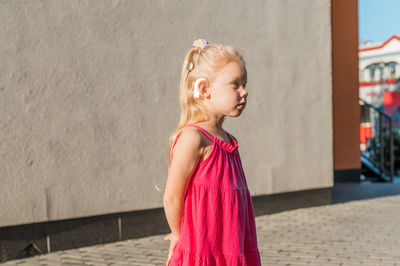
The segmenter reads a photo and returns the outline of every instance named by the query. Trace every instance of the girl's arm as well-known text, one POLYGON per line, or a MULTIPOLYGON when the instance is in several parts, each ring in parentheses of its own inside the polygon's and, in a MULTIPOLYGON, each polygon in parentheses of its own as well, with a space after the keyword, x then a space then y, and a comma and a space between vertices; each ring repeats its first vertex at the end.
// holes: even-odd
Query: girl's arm
POLYGON ((201 150, 201 133, 196 128, 190 127, 184 128, 173 149, 173 156, 170 167, 168 172, 168 176, 163 199, 164 208, 166 217, 172 233, 174 235, 179 239, 180 237, 180 226, 184 208, 184 197, 190 177, 197 164, 201 150))

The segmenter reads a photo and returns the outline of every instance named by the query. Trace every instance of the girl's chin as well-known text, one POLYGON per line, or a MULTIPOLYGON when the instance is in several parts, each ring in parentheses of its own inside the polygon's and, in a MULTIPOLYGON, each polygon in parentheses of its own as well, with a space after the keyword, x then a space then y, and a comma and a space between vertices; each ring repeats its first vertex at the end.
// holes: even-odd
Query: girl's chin
POLYGON ((236 112, 235 111, 232 115, 232 117, 236 117, 241 115, 243 110, 244 109, 240 110, 242 109, 237 109, 236 112))

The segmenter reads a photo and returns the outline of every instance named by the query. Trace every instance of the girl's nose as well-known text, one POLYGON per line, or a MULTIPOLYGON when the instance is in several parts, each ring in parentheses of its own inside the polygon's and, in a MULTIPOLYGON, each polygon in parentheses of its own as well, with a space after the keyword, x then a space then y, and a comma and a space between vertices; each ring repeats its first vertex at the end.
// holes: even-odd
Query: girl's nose
POLYGON ((247 97, 248 93, 248 92, 243 86, 242 97, 247 97))

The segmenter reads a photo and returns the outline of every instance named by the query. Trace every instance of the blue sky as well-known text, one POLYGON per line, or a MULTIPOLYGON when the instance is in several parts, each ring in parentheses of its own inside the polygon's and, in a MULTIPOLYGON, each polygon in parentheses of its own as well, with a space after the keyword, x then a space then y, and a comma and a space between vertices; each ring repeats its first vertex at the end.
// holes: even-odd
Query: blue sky
POLYGON ((400 36, 400 0, 358 0, 358 11, 359 15, 358 19, 359 25, 359 37, 360 41, 367 39, 373 42, 381 42, 386 40, 395 34, 400 36))

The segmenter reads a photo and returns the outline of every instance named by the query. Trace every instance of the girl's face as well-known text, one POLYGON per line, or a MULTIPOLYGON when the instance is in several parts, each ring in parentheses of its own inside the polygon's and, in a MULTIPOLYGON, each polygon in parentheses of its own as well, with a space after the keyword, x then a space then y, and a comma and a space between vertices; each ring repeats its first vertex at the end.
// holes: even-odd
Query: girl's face
POLYGON ((247 81, 247 75, 245 67, 241 64, 235 61, 231 61, 225 65, 222 69, 215 74, 214 78, 209 85, 209 103, 214 112, 220 114, 234 117, 239 116, 244 109, 248 93, 245 88, 247 81))

